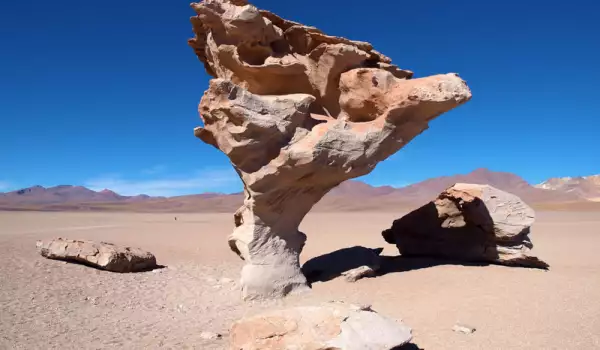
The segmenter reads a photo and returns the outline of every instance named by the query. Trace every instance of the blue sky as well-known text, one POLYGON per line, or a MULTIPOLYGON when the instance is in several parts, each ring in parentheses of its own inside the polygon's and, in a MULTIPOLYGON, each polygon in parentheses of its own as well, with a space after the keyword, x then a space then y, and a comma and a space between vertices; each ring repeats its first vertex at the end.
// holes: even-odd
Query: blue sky
MULTIPOLYGON (((193 13, 186 1, 144 0, 63 1, 52 2, 34 0, 4 2, 0 16, 0 192, 39 184, 47 186, 62 184, 85 185, 96 189, 109 188, 125 194, 173 195, 209 191, 239 191, 241 185, 224 155, 193 137, 193 128, 200 124, 196 108, 209 79, 186 42, 192 34, 188 19, 193 13)), ((426 132, 362 180, 375 185, 389 184, 399 186, 436 176, 468 172, 480 167, 517 173, 533 184, 550 177, 600 174, 600 84, 600 26, 596 18, 600 5, 597 1, 544 2, 540 1, 391 1, 307 0, 301 1, 257 0, 252 3, 294 20, 318 27, 327 33, 370 42, 380 51, 391 57, 402 68, 413 70, 417 77, 456 71, 469 83, 474 95, 471 102, 435 120, 426 132)))

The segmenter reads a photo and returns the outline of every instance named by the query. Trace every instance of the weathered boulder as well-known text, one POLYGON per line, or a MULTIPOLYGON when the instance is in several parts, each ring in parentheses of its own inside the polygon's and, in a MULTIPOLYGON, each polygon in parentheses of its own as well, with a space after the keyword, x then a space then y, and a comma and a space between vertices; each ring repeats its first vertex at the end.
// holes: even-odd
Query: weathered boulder
POLYGON ((242 293, 245 299, 281 297, 291 292, 307 289, 307 280, 300 270, 299 256, 307 237, 297 229, 305 215, 327 192, 346 180, 367 174, 380 162, 399 150, 428 127, 428 122, 443 113, 468 101, 472 95, 465 82, 455 74, 446 74, 411 80, 413 73, 391 64, 390 59, 377 51, 368 43, 327 35, 316 28, 283 19, 272 13, 259 10, 244 0, 206 0, 192 5, 197 15, 191 18, 195 37, 188 42, 213 79, 203 97, 199 109, 204 126, 194 129, 197 137, 227 154, 244 185, 245 201, 234 217, 236 227, 229 239, 230 248, 246 261, 241 277, 242 293))
POLYGON ((490 262, 513 266, 548 268, 547 264, 531 254, 532 243, 529 238, 530 228, 535 220, 535 212, 518 197, 488 185, 464 184, 459 183, 445 190, 433 201, 395 221, 390 229, 384 231, 383 236, 388 243, 396 244, 402 256, 425 256, 472 262, 490 262))
POLYGON ((233 324, 230 334, 230 348, 237 350, 273 350, 296 349, 316 350, 321 349, 368 350, 388 350, 404 345, 412 340, 412 330, 401 322, 390 319, 371 310, 339 303, 328 303, 321 306, 295 308, 270 312, 256 316, 243 319, 233 324))
POLYGON ((58 238, 52 240, 42 241, 38 241, 36 245, 41 255, 50 259, 60 260, 80 263, 104 270, 123 273, 130 272, 146 271, 157 267, 155 255, 137 248, 124 247, 120 247, 110 243, 74 240, 58 238))

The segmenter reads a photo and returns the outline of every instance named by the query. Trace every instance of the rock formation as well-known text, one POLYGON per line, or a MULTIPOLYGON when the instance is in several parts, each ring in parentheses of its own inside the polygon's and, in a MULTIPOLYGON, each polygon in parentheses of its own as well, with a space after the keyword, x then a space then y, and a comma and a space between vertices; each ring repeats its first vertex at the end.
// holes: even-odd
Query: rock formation
POLYGON ((58 238, 53 240, 43 241, 38 241, 36 245, 41 255, 47 258, 52 259, 80 263, 108 271, 124 273, 131 272, 146 271, 157 267, 155 255, 137 248, 124 247, 120 247, 110 243, 103 242, 99 243, 88 241, 73 240, 58 238))
POLYGON ((411 80, 413 73, 391 64, 390 59, 372 48, 371 44, 327 35, 316 28, 283 19, 268 11, 260 10, 243 0, 207 0, 191 5, 197 14, 190 19, 196 36, 188 42, 213 78, 201 101, 199 110, 204 126, 195 129, 195 136, 226 153, 244 183, 245 203, 235 214, 235 229, 229 240, 230 248, 246 261, 241 279, 244 298, 269 298, 308 288, 300 269, 299 256, 307 237, 297 230, 301 221, 315 203, 331 189, 348 179, 367 174, 381 161, 393 154, 426 129, 430 120, 470 99, 471 93, 464 81, 454 73, 411 80))
POLYGON ((531 254, 532 243, 529 238, 530 228, 535 219, 535 211, 516 196, 487 185, 463 184, 456 184, 443 192, 433 201, 395 221, 392 228, 383 232, 383 236, 388 243, 396 244, 402 256, 425 256, 471 262, 489 262, 512 266, 547 268, 547 264, 531 254))
POLYGON ((395 349, 410 342, 412 338, 412 330, 400 322, 384 317, 369 309, 346 305, 342 303, 328 303, 322 306, 306 307, 300 307, 284 310, 280 310, 240 320, 233 325, 230 333, 231 349, 249 350, 268 349, 308 349, 381 350, 395 349))

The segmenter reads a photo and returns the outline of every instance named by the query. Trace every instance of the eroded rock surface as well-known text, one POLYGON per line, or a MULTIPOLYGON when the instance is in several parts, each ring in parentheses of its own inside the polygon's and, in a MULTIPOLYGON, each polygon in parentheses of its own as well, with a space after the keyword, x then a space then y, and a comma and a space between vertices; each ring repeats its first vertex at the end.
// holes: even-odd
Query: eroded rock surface
POLYGON ((345 180, 367 174, 381 161, 393 154, 426 129, 430 120, 470 99, 471 93, 465 82, 455 74, 446 74, 411 80, 413 74, 392 64, 390 59, 377 51, 368 43, 327 35, 316 28, 283 19, 268 11, 260 10, 243 0, 206 0, 192 5, 197 15, 191 18, 195 37, 188 42, 213 78, 201 101, 199 110, 204 126, 195 129, 195 136, 219 149, 227 155, 244 183, 245 202, 235 215, 235 229, 229 240, 230 248, 246 261, 241 280, 243 297, 247 299, 278 297, 307 288, 306 278, 300 272, 299 257, 307 236, 297 230, 301 221, 315 203, 330 190, 345 180))
POLYGON ((130 272, 146 271, 157 267, 155 255, 137 248, 124 247, 120 247, 110 243, 74 240, 58 238, 52 240, 42 241, 38 241, 36 245, 41 255, 50 259, 81 263, 87 265, 108 271, 125 273, 130 272))
POLYGON ((412 330, 400 321, 390 319, 371 310, 354 307, 341 303, 332 302, 320 306, 306 307, 298 307, 290 309, 274 311, 240 320, 233 325, 230 333, 231 337, 231 349, 241 350, 317 349, 371 350, 389 350, 406 344, 412 340, 412 330))
POLYGON ((456 184, 443 192, 433 201, 395 221, 390 229, 383 232, 385 240, 396 245, 403 256, 425 256, 472 262, 490 262, 513 266, 548 268, 547 264, 530 253, 533 246, 529 238, 530 228, 535 220, 535 212, 518 197, 488 185, 464 184, 456 184))

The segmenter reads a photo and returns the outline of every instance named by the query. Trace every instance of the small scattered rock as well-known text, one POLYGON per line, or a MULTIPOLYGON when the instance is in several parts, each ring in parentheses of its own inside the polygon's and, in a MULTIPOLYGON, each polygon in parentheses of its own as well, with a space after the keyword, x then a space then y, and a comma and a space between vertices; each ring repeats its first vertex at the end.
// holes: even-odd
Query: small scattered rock
POLYGON ((99 301, 97 300, 100 298, 96 297, 90 297, 88 296, 84 298, 84 301, 88 301, 89 302, 93 305, 98 305, 99 301))
POLYGON ((220 279, 220 283, 225 284, 233 283, 234 281, 233 279, 227 278, 226 279, 225 277, 220 279))
POLYGON ((457 324, 452 327, 452 329, 453 331, 459 333, 467 334, 471 334, 475 332, 477 328, 462 324, 457 324))
POLYGON ((205 332, 201 332, 200 336, 202 339, 209 340, 216 340, 221 339, 222 335, 217 333, 210 332, 204 331, 205 332))
POLYGON ((347 282, 355 282, 360 279, 367 277, 375 277, 376 275, 376 268, 369 266, 362 266, 342 273, 342 275, 346 277, 345 278, 347 282))
POLYGON ((371 304, 351 304, 350 307, 351 309, 361 311, 369 311, 373 312, 371 304))

